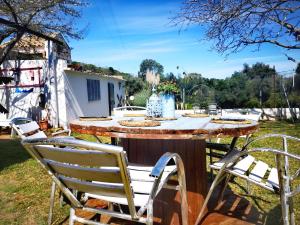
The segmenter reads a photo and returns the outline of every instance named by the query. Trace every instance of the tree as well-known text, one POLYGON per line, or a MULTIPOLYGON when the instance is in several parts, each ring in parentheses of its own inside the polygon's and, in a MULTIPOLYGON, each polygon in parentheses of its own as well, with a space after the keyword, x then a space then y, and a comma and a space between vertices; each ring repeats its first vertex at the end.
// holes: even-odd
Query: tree
POLYGON ((125 85, 127 95, 130 96, 134 95, 142 90, 147 88, 147 86, 145 82, 140 78, 139 77, 135 77, 129 74, 128 73, 125 77, 123 74, 124 79, 126 80, 125 85))
POLYGON ((300 93, 300 63, 297 64, 295 79, 294 77, 295 81, 295 90, 299 95, 300 93))
POLYGON ((258 50, 261 44, 268 43, 287 49, 300 49, 300 29, 299 25, 300 15, 300 1, 298 0, 235 0, 185 0, 180 11, 173 20, 176 25, 185 26, 193 24, 200 25, 205 28, 205 35, 206 39, 215 41, 214 49, 221 53, 230 53, 239 51, 250 45, 257 45, 258 50))
POLYGON ((139 74, 138 76, 144 80, 146 79, 146 76, 147 70, 153 71, 155 75, 156 74, 162 75, 164 71, 164 70, 163 66, 159 63, 152 59, 144 59, 140 65, 140 69, 138 73, 139 74))
POLYGON ((0 44, 7 41, 9 43, 0 51, 0 65, 1 65, 15 45, 24 35, 28 34, 59 42, 59 40, 54 39, 51 35, 54 33, 60 33, 66 38, 73 38, 78 39, 82 37, 83 30, 80 30, 74 26, 76 21, 75 19, 81 17, 81 7, 85 6, 87 3, 81 0, 34 0, 36 1, 28 0, 0 0, 0 44))

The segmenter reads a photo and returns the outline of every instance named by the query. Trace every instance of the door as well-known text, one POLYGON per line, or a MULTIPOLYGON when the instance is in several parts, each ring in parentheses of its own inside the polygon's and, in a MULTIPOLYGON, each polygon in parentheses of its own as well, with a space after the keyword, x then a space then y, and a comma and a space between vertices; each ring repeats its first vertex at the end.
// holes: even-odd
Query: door
POLYGON ((114 90, 114 84, 109 82, 108 85, 108 98, 109 112, 110 117, 112 114, 113 109, 115 106, 114 90))

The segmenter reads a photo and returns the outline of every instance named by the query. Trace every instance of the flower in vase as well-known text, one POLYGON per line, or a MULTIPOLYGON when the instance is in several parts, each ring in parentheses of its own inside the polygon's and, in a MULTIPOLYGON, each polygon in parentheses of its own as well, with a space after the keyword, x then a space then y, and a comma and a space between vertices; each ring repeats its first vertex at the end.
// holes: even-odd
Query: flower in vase
POLYGON ((177 94, 179 92, 179 88, 177 86, 175 82, 171 81, 167 81, 165 82, 161 82, 157 87, 158 92, 162 94, 177 94))

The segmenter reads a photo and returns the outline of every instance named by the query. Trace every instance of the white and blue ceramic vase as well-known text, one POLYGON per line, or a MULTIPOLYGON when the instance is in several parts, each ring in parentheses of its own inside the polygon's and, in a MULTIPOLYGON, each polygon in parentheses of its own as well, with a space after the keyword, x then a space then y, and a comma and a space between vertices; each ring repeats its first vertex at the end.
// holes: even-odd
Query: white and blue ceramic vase
POLYGON ((162 115, 162 105, 160 97, 155 93, 156 91, 155 86, 153 86, 152 93, 152 94, 147 102, 147 116, 150 117, 161 117, 162 115))
POLYGON ((162 102, 162 117, 165 118, 175 118, 175 95, 171 93, 165 93, 160 95, 162 102))

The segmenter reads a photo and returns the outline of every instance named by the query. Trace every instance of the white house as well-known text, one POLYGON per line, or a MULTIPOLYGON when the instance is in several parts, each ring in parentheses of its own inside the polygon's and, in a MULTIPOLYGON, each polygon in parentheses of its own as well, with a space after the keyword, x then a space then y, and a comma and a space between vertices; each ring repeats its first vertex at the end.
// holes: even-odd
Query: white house
POLYGON ((122 106, 124 101, 124 95, 125 91, 124 86, 124 81, 122 77, 114 76, 101 75, 93 73, 82 72, 69 70, 64 70, 64 76, 63 83, 60 90, 63 94, 65 103, 61 104, 67 108, 62 110, 66 113, 61 115, 63 120, 69 121, 76 118, 80 116, 107 116, 111 115, 113 108, 118 106, 122 106))
MULTIPOLYGON (((11 77, 15 79, 10 83, 0 85, 0 104, 8 110, 7 114, 0 113, 0 120, 11 119, 17 117, 28 117, 38 121, 42 118, 42 113, 46 112, 50 125, 68 127, 68 122, 81 116, 109 116, 113 108, 118 106, 122 106, 125 94, 125 81, 119 76, 100 75, 100 74, 76 71, 68 68, 68 64, 71 58, 70 49, 66 42, 63 46, 59 46, 51 41, 46 41, 39 38, 25 37, 13 51, 10 60, 5 61, 1 66, 0 71, 0 76, 11 77), (28 41, 35 46, 34 50, 28 52, 27 45, 28 41)), ((63 40, 62 36, 58 36, 59 40, 63 40)))

